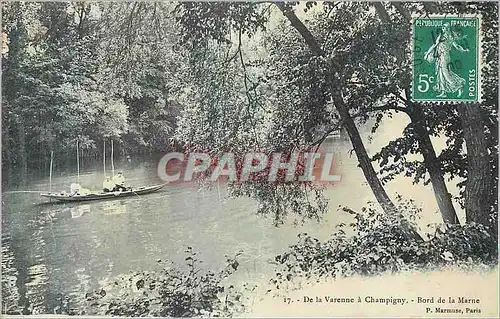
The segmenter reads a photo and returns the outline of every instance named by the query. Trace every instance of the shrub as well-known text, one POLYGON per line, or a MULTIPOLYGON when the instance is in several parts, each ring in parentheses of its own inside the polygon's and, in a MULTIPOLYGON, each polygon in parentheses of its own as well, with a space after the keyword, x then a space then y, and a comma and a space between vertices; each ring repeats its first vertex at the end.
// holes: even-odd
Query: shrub
POLYGON ((398 197, 399 206, 397 211, 405 213, 398 213, 390 216, 374 209, 372 205, 357 212, 344 207, 343 210, 353 215, 355 221, 350 224, 353 236, 346 235, 346 225, 341 224, 328 241, 322 242, 306 234, 299 235, 299 240, 297 244, 291 246, 287 252, 276 257, 276 261, 279 265, 279 270, 271 281, 279 290, 281 286, 288 284, 298 278, 317 279, 324 277, 350 276, 354 274, 367 275, 373 275, 388 271, 392 272, 411 269, 420 269, 454 265, 465 266, 475 264, 493 265, 497 263, 498 249, 496 238, 492 237, 485 226, 477 224, 457 225, 438 225, 432 235, 425 241, 410 239, 404 236, 401 229, 404 224, 416 227, 415 221, 420 212, 411 200, 405 201, 398 197))
POLYGON ((238 261, 234 258, 227 258, 228 265, 219 273, 207 272, 202 274, 199 267, 200 261, 191 247, 187 248, 186 270, 168 267, 164 262, 158 261, 162 266, 161 270, 149 272, 143 271, 119 276, 110 280, 100 288, 86 295, 87 307, 81 314, 94 315, 129 316, 137 317, 144 316, 159 316, 163 317, 230 316, 234 313, 243 311, 242 295, 231 286, 226 289, 220 282, 238 269, 238 261))

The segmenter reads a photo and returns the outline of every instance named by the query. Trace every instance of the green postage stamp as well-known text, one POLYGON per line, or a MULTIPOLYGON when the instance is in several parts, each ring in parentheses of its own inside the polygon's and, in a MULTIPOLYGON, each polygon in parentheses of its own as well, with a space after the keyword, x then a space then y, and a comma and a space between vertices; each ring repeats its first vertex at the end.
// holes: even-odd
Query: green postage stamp
POLYGON ((481 20, 479 16, 435 15, 413 17, 412 25, 413 29, 412 46, 413 57, 412 90, 412 100, 418 102, 462 102, 471 103, 480 102, 481 94, 481 75, 480 60, 481 56, 480 31, 481 20))

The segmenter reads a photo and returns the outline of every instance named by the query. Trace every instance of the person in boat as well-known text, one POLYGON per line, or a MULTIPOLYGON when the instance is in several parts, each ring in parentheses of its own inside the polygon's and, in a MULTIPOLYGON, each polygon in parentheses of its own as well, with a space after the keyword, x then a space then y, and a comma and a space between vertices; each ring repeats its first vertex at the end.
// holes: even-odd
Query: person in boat
POLYGON ((72 183, 70 186, 70 196, 78 195, 80 191, 81 187, 82 186, 78 183, 72 183))
POLYGON ((109 176, 106 176, 104 181, 103 182, 103 192, 112 192, 115 186, 115 185, 109 176))
POLYGON ((90 190, 82 187, 79 183, 72 183, 70 186, 70 192, 69 196, 80 195, 88 195, 90 192, 90 190))
POLYGON ((125 187, 125 179, 122 172, 118 172, 116 176, 114 176, 113 180, 114 186, 113 191, 126 191, 132 189, 129 187, 130 188, 125 187))

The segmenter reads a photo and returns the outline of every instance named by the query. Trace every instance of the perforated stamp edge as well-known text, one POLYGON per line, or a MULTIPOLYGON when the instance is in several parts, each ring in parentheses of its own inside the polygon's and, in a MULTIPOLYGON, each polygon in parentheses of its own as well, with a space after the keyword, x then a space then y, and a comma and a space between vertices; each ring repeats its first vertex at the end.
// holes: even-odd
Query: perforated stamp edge
POLYGON ((423 104, 453 104, 457 105, 464 104, 478 104, 482 103, 482 69, 484 61, 483 56, 483 31, 482 14, 458 14, 454 13, 446 14, 437 14, 423 13, 417 14, 413 13, 411 17, 410 39, 411 65, 410 98, 412 102, 423 104), (430 100, 414 99, 414 89, 413 85, 414 79, 414 62, 415 54, 414 49, 415 27, 415 20, 420 18, 478 18, 479 22, 478 30, 477 59, 477 97, 474 101, 470 100, 456 99, 432 99, 430 100))

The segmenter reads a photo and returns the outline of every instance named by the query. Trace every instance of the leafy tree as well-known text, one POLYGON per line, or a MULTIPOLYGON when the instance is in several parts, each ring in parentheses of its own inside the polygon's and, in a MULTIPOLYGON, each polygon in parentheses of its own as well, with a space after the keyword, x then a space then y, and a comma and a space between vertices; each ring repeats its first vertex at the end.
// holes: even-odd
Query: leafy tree
MULTIPOLYGON (((477 222, 493 227, 492 232, 496 234, 495 230, 497 210, 496 196, 491 196, 491 191, 496 192, 496 170, 497 138, 494 130, 496 126, 497 100, 496 95, 497 85, 486 84, 484 88, 484 102, 480 105, 422 105, 406 102, 406 111, 412 121, 403 133, 403 137, 393 141, 373 157, 382 164, 382 172, 387 173, 382 181, 390 180, 395 174, 404 173, 414 176, 416 183, 423 179, 425 183, 432 183, 442 213, 448 210, 442 204, 451 205, 443 178, 443 174, 448 174, 450 178, 457 177, 468 180, 457 182, 462 191, 458 201, 466 210, 466 222, 477 222), (428 136, 441 136, 446 138, 447 147, 437 157, 428 136), (424 157, 424 162, 406 160, 406 155, 420 150, 424 157), (467 152, 463 151, 465 141, 467 152), (429 173, 429 179, 425 173, 429 173), (389 163, 391 157, 393 162, 389 163)), ((476 13, 480 12, 483 16, 483 29, 485 33, 483 47, 486 60, 491 61, 485 64, 483 72, 485 83, 497 82, 496 75, 492 76, 489 72, 497 69, 496 57, 497 39, 492 34, 496 28, 497 8, 488 4, 483 5, 471 4, 466 5, 458 4, 437 6, 435 3, 415 9, 415 4, 407 5, 399 5, 393 15, 388 14, 384 6, 379 6, 377 10, 385 22, 394 24, 409 23, 410 21, 407 13, 418 9, 433 13, 438 12, 457 13, 461 12, 476 13)), ((409 91, 409 79, 404 79, 401 84, 402 89, 409 91)), ((409 41, 409 31, 407 27, 400 37, 409 41)), ((408 64, 401 67, 409 72, 408 64)), ((448 216, 454 216, 448 212, 448 216)))
MULTIPOLYGON (((309 28, 305 26, 295 14, 291 4, 275 3, 275 5, 298 33, 307 46, 312 69, 317 73, 319 78, 323 77, 324 84, 320 83, 315 95, 319 98, 331 99, 333 105, 336 109, 341 123, 347 130, 364 174, 378 201, 388 213, 395 211, 395 207, 390 200, 375 172, 362 141, 352 115, 349 110, 351 106, 341 94, 343 86, 353 73, 353 68, 343 72, 346 62, 352 55, 356 56, 356 50, 346 50, 349 54, 343 52, 337 47, 338 54, 333 50, 334 54, 326 54, 325 48, 313 34, 309 28), (324 85, 325 91, 321 92, 324 85)), ((205 21, 206 4, 183 6, 180 21, 189 42, 205 43, 207 37, 220 41, 225 40, 218 36, 221 32, 212 33, 198 30, 200 25, 206 25, 201 22, 195 23, 193 17, 197 17, 201 21, 205 21), (185 15, 191 17, 183 19, 185 15)), ((226 29, 235 24, 240 26, 243 31, 248 30, 248 23, 252 24, 248 35, 252 35, 254 31, 265 27, 265 19, 245 20, 238 20, 226 13, 222 16, 217 17, 222 21, 218 27, 226 29)), ((243 7, 237 12, 253 11, 251 12, 265 11, 265 7, 259 7, 255 4, 238 4, 243 7)), ((368 11, 367 6, 346 4, 343 8, 347 10, 351 6, 359 11, 368 11)), ((335 9, 334 5, 327 3, 325 7, 326 13, 335 9)), ((407 236, 419 236, 408 229, 407 236)), ((287 126, 281 127, 278 122, 277 128, 286 130, 287 126)), ((347 29, 348 40, 353 40, 347 29)), ((284 147, 290 147, 292 140, 290 144, 285 143, 284 147)), ((336 40, 343 41, 340 35, 336 40)), ((297 131, 301 131, 302 127, 298 126, 297 131)), ((312 2, 306 8, 313 7, 312 2)), ((288 140, 298 137, 292 136, 288 140)), ((312 128, 307 126, 306 131, 312 128)), ((325 108, 324 104, 319 108, 325 108)), ((291 149, 297 145, 293 145, 291 149)), ((364 31, 370 28, 363 29, 364 31)), ((308 97, 314 94, 309 94, 308 97)))
POLYGON ((474 222, 490 226, 493 234, 497 234, 498 210, 498 83, 498 7, 491 3, 464 4, 460 3, 444 7, 450 12, 465 13, 480 12, 482 16, 483 41, 482 45, 484 59, 482 67, 483 85, 483 101, 478 105, 467 105, 458 109, 467 152, 467 179, 465 187, 465 205, 467 222, 474 222))
POLYGON ((127 108, 119 98, 104 94, 94 77, 97 69, 93 47, 96 38, 92 32, 95 22, 90 18, 88 6, 68 3, 10 3, 4 6, 4 12, 7 17, 4 21, 4 29, 9 40, 9 52, 3 56, 3 80, 5 107, 5 113, 3 132, 6 142, 8 161, 12 163, 16 162, 15 152, 9 152, 9 146, 19 142, 20 148, 21 165, 26 166, 26 158, 38 158, 46 153, 45 149, 54 149, 61 152, 74 150, 76 138, 80 140, 80 145, 87 149, 95 149, 97 141, 102 139, 104 134, 118 136, 126 130, 127 108), (25 10, 28 14, 17 14, 25 10), (75 17, 78 12, 80 21, 75 17))
POLYGON ((122 97, 129 108, 129 130, 123 137, 122 141, 128 152, 140 152, 163 151, 169 144, 176 126, 176 119, 185 102, 177 99, 178 92, 183 90, 184 77, 186 66, 185 51, 175 46, 176 40, 175 29, 171 13, 173 6, 167 3, 155 3, 135 2, 126 4, 120 3, 102 3, 99 8, 101 16, 99 22, 98 36, 99 40, 98 54, 99 66, 99 83, 109 91, 122 97))
MULTIPOLYGON (((392 81, 393 87, 385 91, 394 95, 396 99, 388 99, 392 102, 382 108, 378 108, 377 121, 373 129, 375 133, 379 123, 385 115, 392 116, 392 112, 402 112, 407 114, 411 122, 404 131, 404 138, 395 139, 373 158, 380 161, 382 172, 389 170, 394 174, 384 177, 383 181, 390 180, 396 173, 404 173, 408 176, 416 174, 416 183, 423 175, 428 174, 434 191, 437 203, 445 223, 459 223, 451 198, 444 180, 443 171, 430 138, 425 121, 432 109, 428 110, 425 105, 412 102, 410 96, 410 68, 411 58, 410 51, 403 48, 410 48, 410 24, 411 20, 410 11, 418 12, 424 10, 419 4, 412 4, 410 9, 401 4, 393 5, 397 10, 390 15, 383 4, 377 2, 373 5, 382 24, 381 26, 392 39, 386 44, 393 49, 386 50, 389 57, 395 62, 391 67, 396 70, 396 75, 392 81), (406 165, 399 165, 398 161, 406 162, 405 157, 409 152, 422 154, 424 162, 414 161, 406 165), (394 158, 392 165, 387 165, 390 157, 394 158), (401 41, 406 44, 401 47, 401 41)), ((391 77, 390 72, 386 77, 391 77)))

